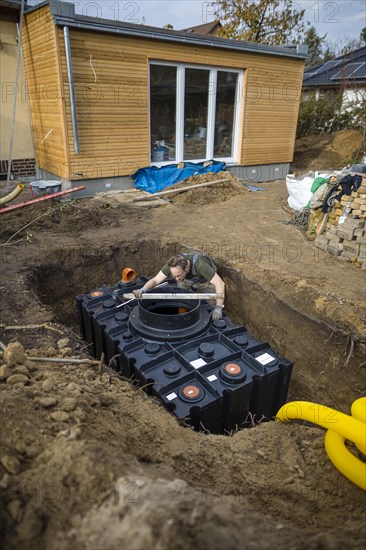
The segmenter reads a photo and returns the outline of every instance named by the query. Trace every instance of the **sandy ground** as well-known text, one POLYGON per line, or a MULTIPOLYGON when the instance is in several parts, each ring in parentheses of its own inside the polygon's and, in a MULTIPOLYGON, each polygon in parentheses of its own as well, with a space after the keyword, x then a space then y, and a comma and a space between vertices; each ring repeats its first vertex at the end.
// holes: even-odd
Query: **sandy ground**
MULTIPOLYGON (((6 549, 172 549, 291 548, 322 549, 365 548, 366 530, 364 518, 365 494, 333 468, 324 450, 324 430, 308 423, 265 423, 227 437, 197 433, 180 425, 155 399, 108 371, 97 366, 58 365, 28 360, 20 355, 15 365, 0 366, 1 433, 0 450, 1 521, 6 549)), ((149 208, 118 201, 91 200, 31 206, 2 216, 1 243, 2 269, 2 342, 20 341, 28 355, 50 357, 88 357, 87 345, 79 338, 74 297, 106 283, 115 283, 126 265, 145 275, 154 275, 173 252, 196 248, 216 258, 227 287, 226 312, 260 338, 267 339, 273 348, 295 361, 289 398, 315 401, 349 413, 351 402, 365 393, 365 272, 315 248, 300 230, 283 222, 289 221, 284 181, 261 184, 262 191, 233 188, 192 191, 158 207, 149 208), (38 218, 14 238, 13 234, 38 218)))

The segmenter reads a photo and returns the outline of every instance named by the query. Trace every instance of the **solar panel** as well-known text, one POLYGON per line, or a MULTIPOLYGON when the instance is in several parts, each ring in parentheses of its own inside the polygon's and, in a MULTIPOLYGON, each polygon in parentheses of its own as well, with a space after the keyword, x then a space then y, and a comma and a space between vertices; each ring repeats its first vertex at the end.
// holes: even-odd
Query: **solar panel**
POLYGON ((316 71, 316 74, 321 74, 329 70, 334 68, 341 63, 348 60, 331 60, 329 61, 328 61, 316 71))
POLYGON ((366 62, 363 62, 359 68, 352 74, 352 78, 365 78, 366 76, 366 62))
POLYGON ((344 63, 348 61, 348 59, 343 59, 341 60, 331 60, 320 66, 318 69, 314 70, 310 70, 304 73, 304 78, 309 78, 314 76, 319 75, 332 69, 339 65, 339 64, 344 63))
POLYGON ((348 64, 344 66, 341 70, 331 77, 331 80, 340 80, 351 79, 355 78, 354 75, 355 71, 356 71, 361 68, 361 66, 365 64, 363 63, 348 63, 348 64))

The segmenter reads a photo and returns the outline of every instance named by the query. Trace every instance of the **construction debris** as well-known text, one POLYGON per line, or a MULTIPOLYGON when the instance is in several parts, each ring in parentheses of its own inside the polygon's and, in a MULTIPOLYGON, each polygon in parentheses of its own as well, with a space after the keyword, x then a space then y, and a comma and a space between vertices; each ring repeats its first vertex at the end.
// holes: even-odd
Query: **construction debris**
POLYGON ((365 227, 366 221, 366 176, 363 176, 362 182, 360 187, 349 195, 343 195, 340 201, 336 201, 330 211, 325 231, 322 235, 318 235, 315 240, 315 245, 319 248, 326 251, 343 260, 350 261, 366 270, 366 231, 365 227))

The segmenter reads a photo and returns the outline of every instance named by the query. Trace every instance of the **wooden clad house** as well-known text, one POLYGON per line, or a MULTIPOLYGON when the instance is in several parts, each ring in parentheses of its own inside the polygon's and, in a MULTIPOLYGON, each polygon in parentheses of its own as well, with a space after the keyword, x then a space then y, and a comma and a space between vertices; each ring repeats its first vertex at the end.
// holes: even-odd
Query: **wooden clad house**
POLYGON ((212 159, 225 161, 229 169, 246 178, 261 181, 284 177, 292 160, 303 76, 305 55, 290 47, 274 47, 135 24, 77 15, 72 4, 55 0, 47 0, 26 12, 23 28, 23 47, 39 176, 86 182, 88 193, 98 190, 128 187, 131 183, 130 175, 139 168, 153 165, 158 166, 186 161, 196 162, 212 159))

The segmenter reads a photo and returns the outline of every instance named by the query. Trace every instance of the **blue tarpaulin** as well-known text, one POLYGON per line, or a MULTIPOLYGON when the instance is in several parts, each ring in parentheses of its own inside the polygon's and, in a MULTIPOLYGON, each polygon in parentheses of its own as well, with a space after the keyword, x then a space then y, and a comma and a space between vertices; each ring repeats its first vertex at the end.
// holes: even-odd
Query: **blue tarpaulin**
POLYGON ((226 166, 224 162, 212 161, 206 162, 194 163, 190 162, 180 163, 181 168, 176 164, 167 165, 159 168, 153 166, 140 169, 133 175, 134 181, 134 186, 138 189, 154 194, 194 175, 200 175, 212 172, 216 173, 225 170, 226 166))

